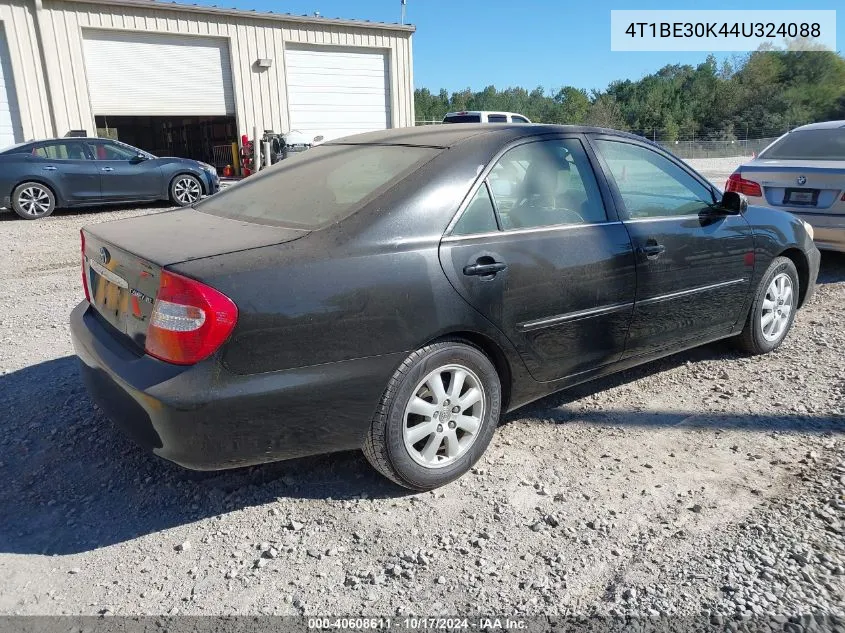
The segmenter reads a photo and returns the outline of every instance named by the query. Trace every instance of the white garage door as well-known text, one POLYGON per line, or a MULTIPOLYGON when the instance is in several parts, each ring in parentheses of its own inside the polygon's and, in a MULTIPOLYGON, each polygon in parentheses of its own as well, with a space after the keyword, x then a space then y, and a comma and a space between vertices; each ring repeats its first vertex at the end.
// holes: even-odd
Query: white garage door
POLYGON ((0 23, 0 149, 23 140, 20 125, 20 118, 12 79, 11 66, 6 38, 2 23, 0 23))
POLYGON ((226 40, 220 39, 150 33, 89 31, 84 34, 85 63, 90 97, 94 113, 98 115, 213 116, 235 114, 230 61, 226 40))
POLYGON ((363 132, 384 129, 390 126, 390 117, 387 62, 384 53, 328 49, 324 50, 287 48, 285 52, 290 122, 291 129, 314 135, 321 134, 327 139, 363 132))

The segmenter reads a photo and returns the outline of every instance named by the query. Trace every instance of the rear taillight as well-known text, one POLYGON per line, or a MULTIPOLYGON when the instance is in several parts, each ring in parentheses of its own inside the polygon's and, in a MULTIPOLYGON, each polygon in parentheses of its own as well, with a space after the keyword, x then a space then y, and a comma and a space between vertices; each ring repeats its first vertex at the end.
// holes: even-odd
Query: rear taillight
POLYGON ((237 307, 230 299, 220 292, 195 280, 167 271, 162 271, 159 290, 152 312, 146 338, 145 349, 148 354, 167 362, 183 365, 194 364, 206 358, 218 350, 232 332, 238 317, 237 307))
POLYGON ((81 239, 81 267, 82 281, 86 300, 90 303, 91 299, 90 294, 88 283, 88 277, 86 272, 85 261, 85 236, 83 231, 81 229, 80 233, 81 239))
POLYGON ((758 197, 762 197, 762 191, 760 185, 756 182, 742 178, 740 172, 734 172, 728 179, 726 183, 725 190, 727 192, 737 192, 749 196, 758 197))

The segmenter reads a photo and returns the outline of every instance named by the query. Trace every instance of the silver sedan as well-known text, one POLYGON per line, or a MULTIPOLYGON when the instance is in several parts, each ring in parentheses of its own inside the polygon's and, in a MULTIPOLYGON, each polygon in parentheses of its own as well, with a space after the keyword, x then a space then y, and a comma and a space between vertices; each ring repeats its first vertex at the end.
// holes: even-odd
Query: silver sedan
POLYGON ((831 121, 802 126, 784 135, 770 145, 751 161, 741 166, 728 179, 725 190, 745 193, 751 204, 789 211, 813 227, 815 244, 819 249, 845 252, 845 121, 831 121))

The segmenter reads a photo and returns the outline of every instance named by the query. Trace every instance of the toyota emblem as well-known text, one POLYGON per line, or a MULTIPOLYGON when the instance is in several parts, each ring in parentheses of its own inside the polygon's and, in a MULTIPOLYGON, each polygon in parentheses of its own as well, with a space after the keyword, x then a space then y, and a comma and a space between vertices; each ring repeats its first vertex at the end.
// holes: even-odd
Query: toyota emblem
POLYGON ((110 260, 110 253, 105 247, 101 247, 99 251, 100 258, 102 265, 107 265, 110 260))
POLYGON ((801 186, 805 185, 807 181, 806 176, 801 175, 797 179, 797 183, 800 187, 801 186))

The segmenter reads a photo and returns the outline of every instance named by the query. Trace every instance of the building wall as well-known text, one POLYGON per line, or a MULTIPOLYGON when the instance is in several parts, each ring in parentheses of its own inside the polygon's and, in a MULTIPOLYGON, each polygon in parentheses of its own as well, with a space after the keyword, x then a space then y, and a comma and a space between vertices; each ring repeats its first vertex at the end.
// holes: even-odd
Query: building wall
POLYGON ((90 4, 57 0, 3 0, 0 9, 9 44, 15 86, 21 111, 21 122, 25 139, 62 136, 72 129, 85 129, 93 134, 96 130, 89 100, 83 53, 83 33, 85 29, 135 30, 228 38, 239 133, 252 135, 253 126, 285 132, 289 129, 286 91, 284 50, 286 43, 383 49, 389 56, 392 126, 414 126, 411 32, 347 25, 300 23, 237 15, 166 9, 132 5, 90 4), (272 68, 260 70, 252 66, 258 58, 273 58, 272 68), (47 43, 40 51, 38 41, 47 43))

